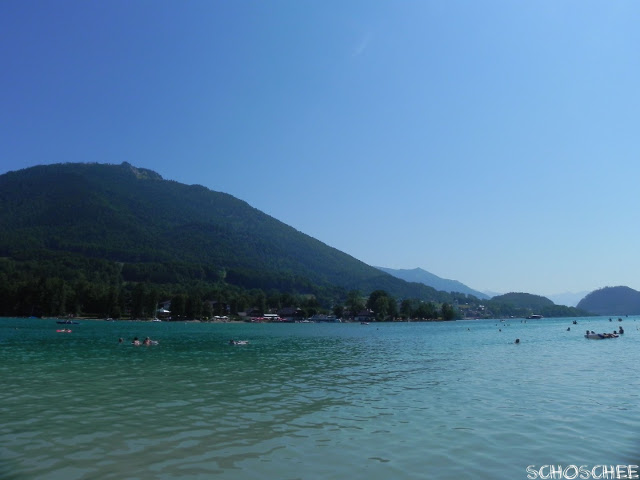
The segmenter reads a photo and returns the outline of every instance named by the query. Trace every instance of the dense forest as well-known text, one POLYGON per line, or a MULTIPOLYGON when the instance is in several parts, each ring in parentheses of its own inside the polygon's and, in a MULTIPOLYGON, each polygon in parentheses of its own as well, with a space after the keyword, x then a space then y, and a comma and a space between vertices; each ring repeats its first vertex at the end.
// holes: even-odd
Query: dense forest
POLYGON ((208 319, 214 316, 233 315, 249 311, 256 315, 279 311, 286 307, 296 307, 297 314, 303 318, 319 313, 331 313, 340 317, 346 314, 352 316, 364 310, 368 310, 375 320, 406 318, 435 319, 454 319, 459 315, 453 305, 468 298, 462 294, 442 294, 439 301, 424 301, 417 299, 406 299, 401 302, 383 289, 368 293, 336 287, 328 288, 307 283, 304 293, 276 288, 251 288, 228 282, 224 271, 206 271, 193 265, 123 264, 100 259, 88 259, 78 255, 45 253, 28 260, 0 259, 0 316, 88 316, 108 318, 154 318, 161 302, 170 302, 172 319, 208 319))
POLYGON ((295 306, 306 315, 322 312, 354 312, 358 308, 369 308, 379 320, 403 314, 431 318, 452 318, 460 314, 453 306, 478 300, 469 295, 441 292, 422 284, 402 281, 299 232, 229 195, 162 179, 157 173, 124 163, 120 165, 82 164, 63 164, 34 167, 0 176, 0 310, 0 315, 40 316, 81 315, 139 318, 154 317, 159 302, 171 301, 173 313, 178 317, 203 318, 252 310, 265 312, 295 306))

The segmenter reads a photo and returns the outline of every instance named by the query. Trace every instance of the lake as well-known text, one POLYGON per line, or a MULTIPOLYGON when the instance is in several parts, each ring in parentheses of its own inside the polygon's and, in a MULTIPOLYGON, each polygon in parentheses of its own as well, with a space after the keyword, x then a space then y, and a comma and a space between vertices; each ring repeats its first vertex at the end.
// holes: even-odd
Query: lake
POLYGON ((443 323, 345 324, 237 324, 80 321, 69 333, 61 333, 54 319, 0 319, 0 478, 13 480, 148 479, 248 479, 281 480, 306 479, 527 479, 527 466, 639 464, 640 376, 635 373, 639 358, 640 324, 636 317, 590 318, 569 319, 456 321, 443 323), (585 330, 610 332, 622 325, 626 333, 617 339, 586 340, 585 330), (135 347, 130 344, 133 337, 158 339, 159 345, 135 347), (231 338, 250 341, 247 345, 228 345, 231 338))

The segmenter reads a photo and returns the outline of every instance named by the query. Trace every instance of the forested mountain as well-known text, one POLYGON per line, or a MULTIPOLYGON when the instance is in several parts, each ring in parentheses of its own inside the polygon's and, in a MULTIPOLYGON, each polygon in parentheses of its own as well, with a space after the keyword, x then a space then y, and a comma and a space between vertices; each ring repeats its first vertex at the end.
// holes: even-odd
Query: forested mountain
POLYGON ((590 293, 578 303, 577 307, 595 314, 602 315, 635 315, 640 314, 640 292, 625 286, 617 286, 615 287, 605 287, 590 293))
POLYGON ((410 282, 414 282, 421 283, 441 291, 452 292, 458 292, 475 296, 480 299, 488 299, 489 296, 481 292, 474 290, 460 282, 456 280, 451 280, 442 278, 421 268, 407 269, 394 269, 382 267, 375 267, 397 278, 410 282))
POLYGON ((554 302, 547 298, 542 296, 518 292, 513 292, 493 297, 488 303, 496 314, 500 316, 514 315, 513 316, 541 315, 545 317, 561 317, 565 316, 569 317, 576 316, 588 315, 589 313, 583 309, 554 304, 554 302))
POLYGON ((506 293, 492 298, 493 301, 502 303, 511 304, 518 307, 527 308, 535 310, 554 305, 552 301, 545 297, 526 293, 516 292, 506 293))
MULTIPOLYGON (((122 290, 123 285, 145 284, 159 286, 160 295, 189 285, 222 283, 247 289, 273 290, 295 294, 312 294, 327 306, 345 297, 349 290, 359 290, 365 295, 376 289, 381 289, 396 297, 436 301, 451 301, 451 295, 420 284, 404 282, 292 228, 228 194, 211 191, 204 187, 165 180, 155 172, 124 163, 120 165, 88 164, 61 164, 35 167, 0 175, 0 286, 9 297, 21 297, 16 289, 29 287, 29 295, 38 295, 37 290, 60 289, 67 298, 78 284, 102 285, 102 289, 122 290), (50 285, 55 279, 63 284, 50 285)), ((25 311, 26 306, 0 305, 3 311, 25 311)))

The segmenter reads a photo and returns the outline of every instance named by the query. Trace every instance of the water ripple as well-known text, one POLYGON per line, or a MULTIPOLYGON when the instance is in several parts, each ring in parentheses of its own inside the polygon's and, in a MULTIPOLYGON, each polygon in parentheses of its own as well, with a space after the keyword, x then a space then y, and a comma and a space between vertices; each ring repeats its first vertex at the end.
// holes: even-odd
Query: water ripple
MULTIPOLYGON (((566 318, 530 324, 512 323, 509 333, 523 342, 516 346, 497 331, 494 322, 381 325, 369 329, 356 325, 271 325, 145 324, 137 322, 85 322, 67 336, 56 335, 53 321, 0 319, 0 368, 4 387, 0 393, 0 477, 11 479, 238 479, 330 479, 497 478, 526 478, 526 465, 626 463, 637 457, 635 432, 640 422, 632 413, 640 406, 639 381, 634 374, 640 333, 628 327, 629 334, 615 341, 591 342, 566 332, 566 318), (160 340, 158 347, 140 348, 117 344, 117 338, 148 335, 160 340), (249 338, 250 344, 239 348, 227 345, 228 338, 249 338)), ((587 328, 604 330, 604 319, 579 319, 587 328)))

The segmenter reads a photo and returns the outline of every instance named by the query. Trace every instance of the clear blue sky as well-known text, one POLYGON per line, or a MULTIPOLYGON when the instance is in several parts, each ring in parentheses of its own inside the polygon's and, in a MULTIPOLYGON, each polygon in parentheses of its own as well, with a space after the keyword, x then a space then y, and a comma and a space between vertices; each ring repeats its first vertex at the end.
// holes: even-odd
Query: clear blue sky
POLYGON ((640 289, 640 136, 640 1, 541 0, 533 1, 233 0, 151 1, 121 0, 97 1, 3 0, 0 5, 0 173, 36 165, 63 162, 129 163, 157 171, 165 178, 229 193, 287 224, 369 264, 397 268, 420 267, 442 277, 458 280, 478 290, 549 294, 619 285, 640 289))

